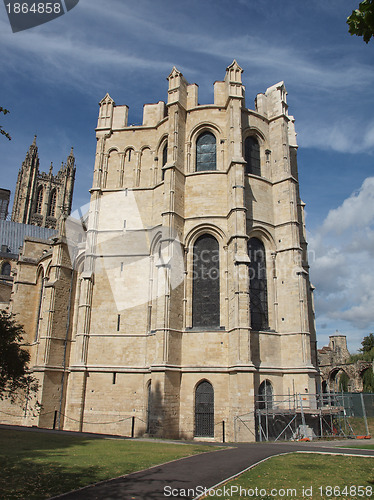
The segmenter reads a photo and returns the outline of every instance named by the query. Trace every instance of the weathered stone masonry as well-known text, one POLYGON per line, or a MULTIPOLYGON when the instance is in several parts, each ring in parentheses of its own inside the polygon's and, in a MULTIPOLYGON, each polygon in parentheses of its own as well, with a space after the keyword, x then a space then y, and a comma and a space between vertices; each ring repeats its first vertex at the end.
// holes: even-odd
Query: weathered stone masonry
MULTIPOLYGON (((96 134, 97 144, 86 244, 81 246, 73 267, 70 263, 64 237, 58 238, 37 262, 20 261, 14 304, 36 304, 42 293, 41 318, 28 318, 27 327, 35 369, 42 383, 43 414, 26 418, 27 422, 52 427, 55 410, 60 412, 59 423, 65 429, 130 434, 131 417, 136 417, 136 434, 149 433, 166 437, 222 438, 222 420, 226 423, 226 440, 254 440, 256 422, 234 434, 234 417, 254 413, 254 398, 264 384, 270 384, 274 394, 316 392, 316 343, 311 285, 309 281, 303 209, 299 193, 296 155, 297 147, 293 116, 289 116, 285 87, 282 81, 257 96, 254 110, 246 109, 241 67, 235 61, 227 68, 224 81, 214 83, 214 104, 198 105, 198 86, 189 84, 175 67, 169 76, 168 103, 145 104, 142 126, 127 126, 128 106, 118 106, 108 94, 101 100, 96 134), (173 283, 173 266, 179 247, 184 266, 181 282, 173 283), (124 215, 120 204, 127 195, 137 209, 124 215), (139 244, 137 237, 145 233, 147 244, 139 244), (143 258, 145 265, 134 265, 143 258), (119 300, 119 291, 127 300, 119 300)), ((24 256, 32 249, 26 241, 24 256)))

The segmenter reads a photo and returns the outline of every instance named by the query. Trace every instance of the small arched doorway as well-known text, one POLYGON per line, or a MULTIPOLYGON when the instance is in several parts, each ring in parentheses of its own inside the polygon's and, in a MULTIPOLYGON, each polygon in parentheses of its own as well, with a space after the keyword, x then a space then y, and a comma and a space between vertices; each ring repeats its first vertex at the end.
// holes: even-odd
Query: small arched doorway
POLYGON ((258 405, 259 409, 271 409, 273 406, 273 388, 271 383, 269 380, 265 380, 260 384, 259 389, 259 396, 258 405))
POLYGON ((199 437, 214 437, 214 393, 213 386, 207 381, 203 381, 198 384, 195 393, 195 429, 194 436, 199 437))

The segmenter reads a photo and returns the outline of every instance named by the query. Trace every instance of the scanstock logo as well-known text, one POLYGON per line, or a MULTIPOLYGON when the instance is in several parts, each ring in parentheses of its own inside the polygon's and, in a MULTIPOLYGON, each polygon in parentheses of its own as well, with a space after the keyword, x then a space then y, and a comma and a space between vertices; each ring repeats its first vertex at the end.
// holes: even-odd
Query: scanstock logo
POLYGON ((79 0, 59 0, 49 1, 45 0, 41 1, 26 0, 20 1, 8 0, 4 0, 4 4, 8 15, 9 20, 13 33, 29 29, 53 20, 63 15, 75 7, 79 2, 79 0))
POLYGON ((64 232, 72 264, 81 277, 95 277, 95 283, 101 283, 102 300, 109 301, 111 295, 119 312, 154 301, 166 296, 185 281, 185 254, 177 233, 173 228, 159 225, 148 227, 144 224, 142 217, 144 202, 137 192, 129 189, 112 193, 106 193, 75 211, 66 219, 64 232))

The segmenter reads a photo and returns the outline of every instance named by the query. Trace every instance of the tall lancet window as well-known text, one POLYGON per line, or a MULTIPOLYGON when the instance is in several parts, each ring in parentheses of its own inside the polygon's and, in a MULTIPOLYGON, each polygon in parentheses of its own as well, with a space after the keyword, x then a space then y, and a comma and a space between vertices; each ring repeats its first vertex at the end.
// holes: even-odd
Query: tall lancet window
POLYGON ((39 338, 40 325, 43 318, 42 319, 43 313, 43 309, 44 287, 44 277, 43 272, 40 272, 38 276, 37 282, 38 300, 38 305, 36 309, 37 316, 36 317, 36 322, 35 337, 34 341, 36 342, 39 338))
POLYGON ((196 171, 207 171, 216 170, 216 139, 214 135, 210 132, 203 132, 198 138, 196 144, 196 171))
POLYGON ((42 213, 43 195, 43 188, 44 187, 40 186, 37 193, 36 211, 36 213, 40 214, 42 213))
POLYGON ((208 233, 199 237, 195 242, 193 254, 193 289, 192 312, 193 327, 204 328, 216 328, 220 326, 220 291, 219 268, 219 245, 217 240, 208 233))
POLYGON ((258 238, 251 238, 248 242, 248 252, 250 260, 249 269, 249 293, 250 303, 251 325, 252 329, 257 331, 268 329, 268 308, 267 285, 266 262, 266 257, 264 245, 258 238))
POLYGON ((246 173, 261 176, 260 159, 260 151, 259 144, 256 138, 252 136, 250 136, 245 139, 244 148, 244 155, 246 163, 246 173))
MULTIPOLYGON (((162 167, 164 167, 165 166, 167 162, 168 150, 168 142, 166 142, 163 149, 162 158, 162 167)), ((165 170, 162 170, 162 180, 164 180, 165 172, 165 170)))
POLYGON ((56 189, 54 189, 51 194, 49 207, 48 214, 49 216, 54 217, 55 217, 56 209, 56 202, 57 198, 56 189))

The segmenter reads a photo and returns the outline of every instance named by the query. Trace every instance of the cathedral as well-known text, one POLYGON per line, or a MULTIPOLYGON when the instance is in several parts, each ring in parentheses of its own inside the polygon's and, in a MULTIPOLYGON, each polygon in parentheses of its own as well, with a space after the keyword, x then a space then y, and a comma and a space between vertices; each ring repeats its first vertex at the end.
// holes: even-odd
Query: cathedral
MULTIPOLYGON (((51 240, 25 239, 15 272, 11 308, 25 326, 32 372, 41 385, 37 400, 43 405, 39 413, 0 402, 0 420, 6 423, 139 436, 148 435, 170 438, 251 441, 256 439, 256 398, 264 396, 268 401, 281 394, 315 394, 318 375, 312 287, 309 278, 303 204, 299 194, 296 136, 293 117, 289 115, 284 82, 277 83, 256 96, 254 109, 246 108, 241 66, 235 61, 226 69, 225 80, 214 82, 214 104, 199 104, 197 84, 189 84, 175 66, 168 77, 167 101, 144 105, 142 125, 128 125, 128 105, 117 105, 107 93, 100 103, 96 132, 97 144, 90 203, 85 216, 82 209, 76 217, 63 218, 58 235, 51 240), (235 421, 246 414, 246 425, 237 427, 235 421)), ((60 207, 71 206, 64 185, 56 185, 59 175, 67 184, 73 178, 59 173, 56 178, 36 175, 30 189, 36 196, 17 193, 13 217, 25 223, 52 225, 60 207)))
POLYGON ((8 208, 11 191, 4 189, 0 189, 0 309, 8 308, 12 291, 13 279, 13 274, 16 270, 17 261, 19 256, 19 250, 26 237, 46 240, 56 234, 58 223, 62 216, 70 216, 75 176, 75 160, 72 148, 65 165, 63 162, 56 176, 53 173, 53 168, 51 163, 48 174, 39 170, 39 156, 35 136, 19 171, 16 187, 11 220, 8 220, 8 208))

